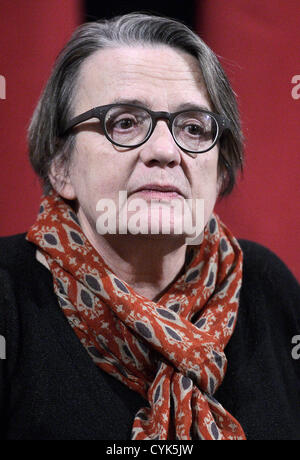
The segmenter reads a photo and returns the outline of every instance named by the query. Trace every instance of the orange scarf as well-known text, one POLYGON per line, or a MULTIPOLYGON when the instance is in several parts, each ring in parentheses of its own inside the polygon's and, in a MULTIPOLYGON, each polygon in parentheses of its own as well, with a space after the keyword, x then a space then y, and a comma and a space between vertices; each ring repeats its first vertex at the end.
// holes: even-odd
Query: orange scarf
POLYGON ((157 303, 137 294, 130 286, 115 276, 86 238, 72 209, 56 193, 52 193, 42 201, 39 216, 27 235, 27 239, 36 244, 46 259, 53 277, 54 289, 61 307, 72 327, 96 365, 144 397, 149 402, 149 406, 141 408, 135 416, 132 431, 132 439, 176 439, 180 440, 199 439, 246 439, 241 426, 215 399, 213 395, 223 380, 227 364, 224 349, 232 334, 236 323, 242 277, 242 252, 236 240, 216 215, 212 216, 207 225, 201 245, 188 247, 184 273, 171 286, 157 303))

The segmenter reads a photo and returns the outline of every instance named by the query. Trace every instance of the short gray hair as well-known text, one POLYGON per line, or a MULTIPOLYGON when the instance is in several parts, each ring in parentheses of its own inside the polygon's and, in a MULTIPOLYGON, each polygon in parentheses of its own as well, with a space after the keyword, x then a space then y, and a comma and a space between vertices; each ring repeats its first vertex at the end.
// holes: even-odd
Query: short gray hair
POLYGON ((222 181, 221 196, 229 194, 235 185, 237 172, 243 168, 243 140, 237 104, 233 90, 217 57, 201 38, 185 25, 173 19, 152 15, 137 13, 132 13, 110 19, 86 23, 77 28, 70 40, 63 49, 56 60, 52 73, 42 94, 31 121, 28 136, 30 161, 35 171, 42 180, 44 193, 48 194, 52 187, 49 179, 50 166, 54 158, 58 159, 67 171, 70 164, 71 156, 75 143, 75 135, 71 131, 68 135, 60 136, 62 128, 72 116, 72 103, 78 75, 82 64, 87 58, 100 49, 119 46, 154 45, 167 45, 173 48, 181 50, 197 58, 212 106, 215 112, 226 116, 231 122, 232 128, 224 132, 220 140, 219 175, 222 181))

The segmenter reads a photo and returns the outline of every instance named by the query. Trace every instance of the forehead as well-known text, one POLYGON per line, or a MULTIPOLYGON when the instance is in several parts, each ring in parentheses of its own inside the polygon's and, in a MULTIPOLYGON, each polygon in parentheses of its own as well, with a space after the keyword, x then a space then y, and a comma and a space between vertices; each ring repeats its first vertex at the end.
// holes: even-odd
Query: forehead
POLYGON ((175 111, 177 106, 186 103, 198 104, 210 108, 209 100, 197 59, 185 52, 166 46, 137 46, 135 47, 128 47, 108 48, 97 51, 82 64, 77 82, 74 110, 78 113, 94 107, 128 99, 135 99, 153 109, 175 111))

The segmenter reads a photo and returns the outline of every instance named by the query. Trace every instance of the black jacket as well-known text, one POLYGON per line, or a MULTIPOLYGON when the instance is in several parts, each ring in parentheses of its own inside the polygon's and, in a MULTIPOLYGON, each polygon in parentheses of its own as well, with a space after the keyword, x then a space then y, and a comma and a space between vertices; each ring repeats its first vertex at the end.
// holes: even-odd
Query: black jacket
MULTIPOLYGON (((35 259, 35 246, 25 240, 25 234, 0 239, 0 333, 6 340, 6 359, 0 359, 0 439, 87 440, 101 439, 110 440, 129 439, 134 415, 139 408, 147 404, 143 398, 112 377, 103 372, 94 364, 70 326, 56 299, 53 289, 51 273, 35 259)), ((263 440, 300 440, 300 360, 292 338, 300 334, 300 286, 284 264, 269 250, 255 243, 247 241, 240 241, 244 254, 243 282, 238 319, 233 336, 225 350, 228 360, 228 369, 224 380, 214 397, 241 423, 248 439, 263 440)))

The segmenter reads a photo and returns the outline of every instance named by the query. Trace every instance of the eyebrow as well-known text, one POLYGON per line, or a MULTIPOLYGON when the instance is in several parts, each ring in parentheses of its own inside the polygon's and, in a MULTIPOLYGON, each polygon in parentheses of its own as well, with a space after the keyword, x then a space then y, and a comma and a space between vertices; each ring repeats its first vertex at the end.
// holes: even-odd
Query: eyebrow
POLYGON ((204 105, 187 102, 180 104, 177 108, 177 110, 204 110, 209 111, 211 110, 210 107, 204 105))
POLYGON ((131 104, 135 105, 144 106, 147 108, 149 105, 149 104, 146 99, 139 99, 121 98, 117 98, 112 101, 112 104, 117 104, 121 103, 122 104, 131 104))
MULTIPOLYGON (((117 98, 112 101, 113 104, 131 104, 141 106, 150 109, 151 104, 145 99, 139 99, 121 98, 117 98)), ((182 103, 177 106, 175 112, 183 110, 203 110, 210 111, 211 109, 207 106, 199 104, 197 104, 189 102, 184 102, 186 103, 182 103)))

